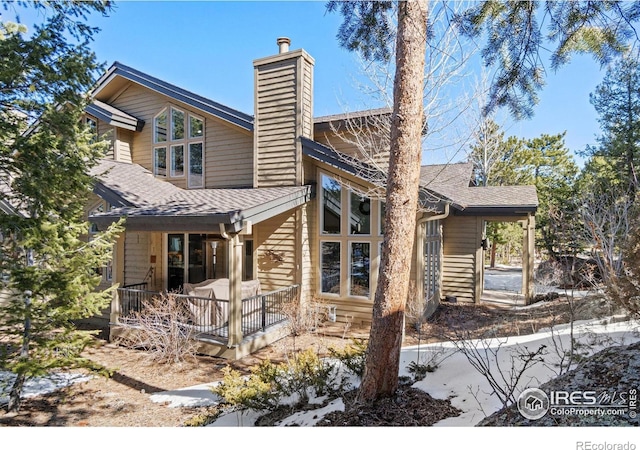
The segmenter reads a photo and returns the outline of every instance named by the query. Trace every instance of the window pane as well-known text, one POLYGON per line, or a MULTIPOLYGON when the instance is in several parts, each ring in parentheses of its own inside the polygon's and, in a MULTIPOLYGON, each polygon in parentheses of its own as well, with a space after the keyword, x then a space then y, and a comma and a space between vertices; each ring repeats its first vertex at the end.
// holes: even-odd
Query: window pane
POLYGON ((244 240, 244 260, 243 281, 252 280, 254 279, 253 249, 253 240, 244 240))
POLYGON ((200 234, 189 234, 188 238, 189 252, 188 261, 189 259, 188 272, 188 283, 198 283, 204 281, 206 278, 206 240, 205 242, 206 235, 200 234))
POLYGON ((158 176, 166 176, 166 170, 167 166, 166 161, 166 147, 160 147, 154 149, 154 174, 158 176))
POLYGON ((204 185, 203 174, 203 143, 194 143, 189 145, 189 187, 201 187, 204 185))
POLYGON ((184 145, 171 146, 171 177, 179 177, 184 175, 184 145))
POLYGON ((384 236, 385 228, 385 218, 386 206, 385 208, 386 203, 382 202, 380 202, 380 234, 384 236))
POLYGON ((341 186, 337 181, 327 176, 322 175, 322 194, 323 216, 322 233, 327 234, 340 234, 341 199, 341 186))
POLYGON ((370 215, 371 203, 370 199, 353 192, 350 192, 350 207, 351 213, 349 217, 350 229, 350 234, 370 234, 370 215))
POLYGON ((325 293, 329 293, 340 294, 340 243, 336 242, 322 242, 321 245, 321 285, 321 291, 325 293))
POLYGON ((184 113, 178 110, 172 109, 171 112, 171 131, 172 129, 171 139, 174 140, 184 139, 184 113))
POLYGON ((194 138, 203 137, 204 128, 203 121, 193 116, 189 116, 189 137, 194 138))
POLYGON ((350 295, 359 296, 369 296, 370 276, 370 243, 351 243, 350 272, 351 276, 350 295))
POLYGON ((154 143, 164 142, 168 141, 167 140, 167 114, 166 110, 157 115, 154 121, 154 143))
POLYGON ((168 234, 168 259, 167 263, 168 271, 168 291, 181 292, 183 287, 184 279, 184 234, 168 234))

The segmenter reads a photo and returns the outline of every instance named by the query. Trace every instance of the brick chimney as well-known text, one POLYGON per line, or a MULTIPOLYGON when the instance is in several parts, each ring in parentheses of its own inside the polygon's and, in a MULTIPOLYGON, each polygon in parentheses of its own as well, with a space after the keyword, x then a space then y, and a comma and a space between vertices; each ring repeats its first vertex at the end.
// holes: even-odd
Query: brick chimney
POLYGON ((299 137, 304 136, 312 139, 313 131, 313 77, 314 59, 303 49, 289 51, 290 38, 281 37, 276 40, 280 52, 276 55, 254 60, 254 183, 254 187, 293 186, 303 184, 302 147, 299 137))

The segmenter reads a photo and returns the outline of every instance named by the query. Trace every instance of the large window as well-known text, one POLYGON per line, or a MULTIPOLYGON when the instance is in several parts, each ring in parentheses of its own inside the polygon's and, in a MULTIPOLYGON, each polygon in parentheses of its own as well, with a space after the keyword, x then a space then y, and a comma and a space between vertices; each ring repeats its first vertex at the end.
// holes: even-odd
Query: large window
POLYGON ((375 283, 375 269, 378 265, 382 238, 381 227, 382 203, 363 194, 364 190, 357 191, 326 174, 320 173, 320 222, 319 232, 320 278, 319 289, 322 294, 333 294, 343 297, 357 297, 370 299, 371 293, 375 283))
POLYGON ((173 107, 167 107, 154 117, 153 136, 154 143, 153 154, 153 170, 155 175, 161 177, 182 178, 188 173, 187 182, 189 188, 199 188, 204 187, 204 120, 196 116, 173 107))

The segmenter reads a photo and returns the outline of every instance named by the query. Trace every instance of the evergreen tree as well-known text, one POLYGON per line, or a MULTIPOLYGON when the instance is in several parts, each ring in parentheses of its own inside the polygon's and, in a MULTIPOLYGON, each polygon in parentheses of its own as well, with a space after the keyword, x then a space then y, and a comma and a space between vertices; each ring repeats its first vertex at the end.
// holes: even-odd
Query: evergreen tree
POLYGON ((4 283, 4 292, 10 298, 0 311, 1 369, 15 372, 16 378, 10 393, 9 410, 19 409, 24 381, 57 369, 94 366, 80 355, 90 340, 90 334, 76 329, 74 321, 96 315, 109 303, 112 293, 94 291, 101 279, 96 270, 108 262, 118 225, 89 241, 84 211, 93 183, 88 171, 104 153, 105 145, 96 141, 81 119, 88 99, 86 94, 94 83, 94 76, 101 67, 88 46, 96 30, 83 23, 90 13, 108 14, 110 3, 97 1, 69 2, 2 2, 5 12, 18 12, 15 8, 27 6, 36 9, 45 19, 30 32, 16 21, 0 21, 0 184, 0 269, 4 283))
POLYGON ((587 149, 592 155, 603 156, 610 160, 617 173, 616 177, 629 191, 634 198, 638 183, 637 169, 640 159, 640 64, 635 53, 630 53, 621 58, 608 68, 602 83, 597 86, 595 92, 590 95, 590 100, 599 115, 599 122, 603 133, 599 140, 599 147, 587 149))

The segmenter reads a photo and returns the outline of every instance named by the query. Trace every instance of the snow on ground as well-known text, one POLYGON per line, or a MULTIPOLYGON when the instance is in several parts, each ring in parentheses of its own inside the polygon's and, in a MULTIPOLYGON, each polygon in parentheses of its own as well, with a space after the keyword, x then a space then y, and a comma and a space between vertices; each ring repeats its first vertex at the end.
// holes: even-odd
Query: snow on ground
MULTIPOLYGON (((490 387, 488 381, 472 367, 465 355, 451 342, 446 342, 402 348, 400 375, 411 376, 407 368, 412 361, 422 364, 436 363, 438 368, 413 385, 440 399, 450 398, 453 405, 463 411, 461 415, 438 422, 435 426, 443 427, 456 426, 473 426, 485 417, 500 409, 502 405, 490 387)), ((481 340, 465 341, 466 348, 475 348, 488 355, 488 360, 496 376, 500 376, 496 371, 499 365, 508 376, 513 356, 524 350, 535 351, 542 345, 546 346, 545 360, 529 368, 516 387, 516 395, 528 387, 537 387, 558 375, 559 352, 554 348, 569 349, 570 329, 567 324, 530 335, 481 340)), ((638 322, 616 322, 614 317, 592 321, 574 322, 574 336, 579 343, 581 355, 592 354, 611 345, 626 345, 640 340, 640 327, 638 322)), ((207 385, 157 394, 151 397, 153 402, 171 401, 170 406, 192 405, 198 400, 216 402, 212 396, 203 391, 207 385)), ((345 409, 342 400, 337 399, 321 409, 299 412, 281 421, 279 426, 313 426, 328 412, 345 409)), ((236 412, 220 416, 210 427, 252 427, 261 413, 256 411, 248 411, 241 414, 236 412)))
MULTIPOLYGON (((501 407, 500 401, 492 391, 487 380, 474 369, 461 351, 451 341, 403 348, 401 358, 401 376, 411 376, 407 367, 413 362, 438 366, 434 372, 428 373, 423 380, 417 382, 413 385, 427 392, 435 398, 443 399, 450 398, 453 405, 461 410, 463 414, 437 422, 436 427, 472 426, 501 407)), ((542 345, 546 345, 545 362, 530 367, 517 385, 516 394, 528 387, 536 387, 557 376, 559 355, 554 347, 569 349, 570 329, 568 324, 529 335, 481 340, 464 341, 466 348, 475 348, 488 355, 492 370, 496 370, 499 365, 508 376, 513 356, 524 349, 535 351, 542 345)), ((621 318, 608 318, 574 323, 574 336, 580 344, 580 352, 592 354, 610 345, 626 345, 640 340, 640 324, 636 321, 615 321, 621 318)), ((220 401, 210 390, 214 382, 151 395, 149 400, 159 403, 166 403, 168 407, 189 407, 213 405, 220 401)), ((62 373, 28 381, 25 387, 26 396, 32 396, 52 392, 71 383, 86 381, 90 377, 62 373)), ((340 398, 319 409, 300 412, 282 420, 279 426, 312 426, 330 411, 344 410, 344 404, 340 398)), ((209 426, 218 427, 252 427, 262 412, 248 411, 249 412, 224 414, 209 426)), ((9 374, 0 372, 0 404, 8 402, 8 393, 14 378, 9 374)))
MULTIPOLYGON (((85 375, 59 372, 61 373, 54 373, 45 377, 39 377, 27 380, 23 389, 23 398, 32 397, 47 394, 75 383, 87 381, 92 377, 85 375)), ((15 375, 7 372, 0 372, 0 405, 6 405, 9 401, 9 393, 15 380, 15 375)))

